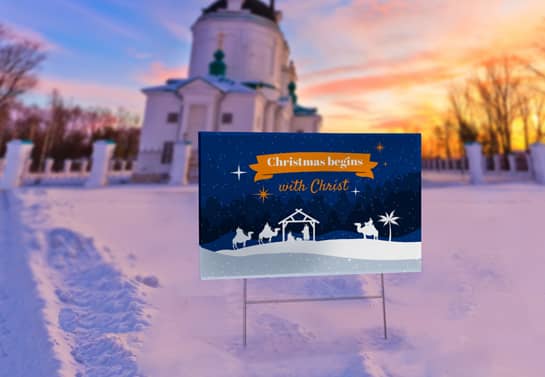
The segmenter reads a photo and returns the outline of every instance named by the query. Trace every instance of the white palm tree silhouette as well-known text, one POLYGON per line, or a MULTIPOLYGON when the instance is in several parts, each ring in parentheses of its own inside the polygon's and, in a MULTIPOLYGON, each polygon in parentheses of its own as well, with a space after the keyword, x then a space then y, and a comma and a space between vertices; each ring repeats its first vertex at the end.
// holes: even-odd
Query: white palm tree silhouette
POLYGON ((381 215, 378 217, 380 217, 379 221, 383 223, 385 227, 387 224, 389 227, 389 242, 391 242, 392 235, 391 226, 392 224, 396 225, 400 225, 395 221, 400 219, 401 218, 395 216, 395 210, 390 213, 391 214, 386 213, 385 215, 381 215))

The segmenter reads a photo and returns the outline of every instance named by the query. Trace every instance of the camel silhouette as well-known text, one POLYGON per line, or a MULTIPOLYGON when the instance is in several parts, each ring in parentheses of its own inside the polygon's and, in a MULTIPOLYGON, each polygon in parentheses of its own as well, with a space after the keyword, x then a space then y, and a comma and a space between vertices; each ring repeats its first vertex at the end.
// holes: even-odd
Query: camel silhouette
POLYGON ((365 222, 365 226, 363 227, 362 228, 361 223, 354 223, 357 229, 357 232, 362 234, 364 239, 367 239, 367 236, 372 236, 372 239, 377 240, 378 240, 378 231, 374 225, 373 226, 373 221, 371 217, 368 222, 365 222))
POLYGON ((280 228, 275 228, 274 231, 273 231, 268 223, 266 223, 263 229, 259 234, 259 244, 262 244, 264 239, 268 239, 269 244, 270 243, 274 237, 278 236, 278 232, 280 231, 280 228))
POLYGON ((241 228, 237 228, 236 230, 236 234, 232 241, 232 245, 233 249, 234 250, 238 249, 238 244, 242 244, 243 246, 241 247, 246 247, 246 242, 251 239, 254 232, 249 231, 247 235, 245 235, 243 230, 241 228))

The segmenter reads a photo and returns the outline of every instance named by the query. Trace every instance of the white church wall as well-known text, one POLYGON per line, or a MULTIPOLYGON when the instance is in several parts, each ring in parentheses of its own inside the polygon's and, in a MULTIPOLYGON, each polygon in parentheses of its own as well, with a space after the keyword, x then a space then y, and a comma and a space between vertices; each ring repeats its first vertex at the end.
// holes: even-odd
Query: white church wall
POLYGON ((264 113, 264 132, 274 132, 275 122, 275 113, 278 106, 276 102, 267 102, 265 106, 264 113))
POLYGON ((257 95, 255 99, 254 115, 253 124, 253 132, 265 132, 265 108, 267 101, 265 97, 261 95, 257 95))
POLYGON ((281 88, 283 81, 282 69, 287 63, 289 52, 285 51, 286 45, 283 35, 276 24, 268 20, 257 17, 246 12, 241 12, 239 17, 230 12, 231 17, 220 17, 216 15, 207 15, 193 26, 193 44, 189 72, 191 77, 208 75, 208 68, 214 53, 218 48, 218 39, 220 34, 224 35, 223 40, 223 49, 227 66, 227 76, 232 79, 243 81, 263 81, 281 88))
POLYGON ((140 150, 150 150, 162 148, 164 142, 175 139, 180 127, 180 119, 176 122, 168 123, 168 113, 175 113, 180 114, 182 106, 182 101, 172 93, 164 92, 152 92, 147 94, 146 106, 142 128, 142 140, 140 146, 140 150))
POLYGON ((290 84, 291 79, 289 65, 290 57, 290 53, 288 43, 284 40, 284 48, 279 52, 280 56, 279 58, 282 63, 279 86, 278 87, 280 91, 280 96, 283 97, 289 95, 288 86, 289 82, 290 84))
POLYGON ((255 117, 256 98, 255 94, 234 93, 230 93, 225 96, 221 102, 218 120, 218 131, 225 132, 252 132, 254 127, 255 117), (232 123, 223 123, 223 114, 232 114, 232 123))
POLYGON ((184 99, 184 108, 182 120, 182 125, 180 138, 196 146, 198 145, 198 131, 217 131, 216 125, 218 120, 218 104, 222 96, 221 92, 216 88, 201 80, 197 80, 179 89, 184 99))
POLYGON ((172 93, 164 92, 147 92, 146 106, 142 128, 138 159, 134 170, 136 175, 154 174, 157 175, 167 174, 169 170, 169 164, 165 164, 162 160, 165 143, 176 141, 181 126, 180 112, 181 114, 182 101, 172 93), (168 116, 171 113, 179 113, 177 122, 169 122, 168 116))

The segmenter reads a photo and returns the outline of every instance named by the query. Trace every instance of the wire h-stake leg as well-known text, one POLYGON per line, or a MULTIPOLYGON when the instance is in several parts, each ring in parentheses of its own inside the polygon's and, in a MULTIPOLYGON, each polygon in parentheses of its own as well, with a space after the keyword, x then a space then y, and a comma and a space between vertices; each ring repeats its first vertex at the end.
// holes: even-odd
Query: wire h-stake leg
POLYGON ((243 279, 243 346, 246 347, 247 343, 247 279, 243 279))
POLYGON ((384 275, 385 274, 381 273, 381 291, 382 301, 383 317, 384 335, 384 339, 387 339, 387 326, 386 311, 385 296, 384 279, 384 275))

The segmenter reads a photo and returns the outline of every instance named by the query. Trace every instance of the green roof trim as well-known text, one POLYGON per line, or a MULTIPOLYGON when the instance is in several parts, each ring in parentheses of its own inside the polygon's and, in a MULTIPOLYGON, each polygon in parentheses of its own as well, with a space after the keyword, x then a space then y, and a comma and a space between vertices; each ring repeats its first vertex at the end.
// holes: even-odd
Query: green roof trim
POLYGON ((264 88, 275 89, 277 88, 273 85, 265 82, 259 81, 248 81, 246 82, 242 82, 242 84, 252 89, 259 89, 264 88))
POLYGON ((313 116, 317 115, 317 108, 313 108, 301 106, 299 105, 295 105, 293 111, 294 109, 294 115, 297 116, 313 116))

